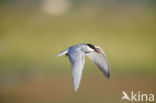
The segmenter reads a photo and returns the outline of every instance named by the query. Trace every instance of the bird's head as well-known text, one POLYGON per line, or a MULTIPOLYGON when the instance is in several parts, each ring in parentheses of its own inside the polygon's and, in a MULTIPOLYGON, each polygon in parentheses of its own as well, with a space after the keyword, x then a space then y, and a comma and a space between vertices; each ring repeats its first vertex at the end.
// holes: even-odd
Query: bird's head
POLYGON ((90 52, 94 52, 99 53, 99 52, 95 47, 94 45, 90 44, 86 44, 87 46, 87 50, 90 52))

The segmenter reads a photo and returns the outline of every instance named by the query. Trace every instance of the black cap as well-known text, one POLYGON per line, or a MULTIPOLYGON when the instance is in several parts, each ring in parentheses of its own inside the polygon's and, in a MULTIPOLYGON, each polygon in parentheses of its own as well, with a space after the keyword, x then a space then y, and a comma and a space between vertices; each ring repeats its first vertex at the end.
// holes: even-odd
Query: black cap
POLYGON ((94 45, 90 44, 85 44, 88 45, 90 48, 95 49, 96 49, 94 45))

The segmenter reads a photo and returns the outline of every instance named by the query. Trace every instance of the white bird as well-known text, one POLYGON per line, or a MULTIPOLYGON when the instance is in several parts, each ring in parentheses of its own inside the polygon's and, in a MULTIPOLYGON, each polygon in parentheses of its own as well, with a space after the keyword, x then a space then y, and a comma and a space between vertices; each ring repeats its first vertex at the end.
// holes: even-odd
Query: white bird
POLYGON ((90 58, 92 62, 94 62, 100 70, 101 71, 102 71, 104 75, 108 78, 110 77, 110 73, 109 66, 108 62, 104 53, 100 47, 92 45, 93 44, 89 44, 81 43, 83 44, 78 44, 70 47, 58 54, 57 56, 67 55, 72 65, 72 77, 74 89, 74 90, 76 93, 78 89, 80 84, 82 74, 85 61, 85 54, 90 58))

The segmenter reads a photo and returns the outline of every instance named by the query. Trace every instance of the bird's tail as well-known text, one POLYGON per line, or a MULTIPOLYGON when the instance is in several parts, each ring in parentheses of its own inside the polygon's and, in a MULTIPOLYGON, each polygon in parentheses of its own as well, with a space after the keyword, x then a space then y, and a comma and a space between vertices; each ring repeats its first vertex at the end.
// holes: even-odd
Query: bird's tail
POLYGON ((67 49, 63 51, 58 54, 57 57, 64 55, 68 53, 68 49, 67 49))

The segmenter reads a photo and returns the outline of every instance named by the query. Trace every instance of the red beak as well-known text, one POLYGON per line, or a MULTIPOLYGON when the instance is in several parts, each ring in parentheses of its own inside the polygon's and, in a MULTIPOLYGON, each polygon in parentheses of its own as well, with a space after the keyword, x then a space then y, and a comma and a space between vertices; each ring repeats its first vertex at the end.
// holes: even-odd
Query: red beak
POLYGON ((96 49, 93 50, 97 53, 98 53, 100 52, 96 49))

